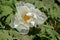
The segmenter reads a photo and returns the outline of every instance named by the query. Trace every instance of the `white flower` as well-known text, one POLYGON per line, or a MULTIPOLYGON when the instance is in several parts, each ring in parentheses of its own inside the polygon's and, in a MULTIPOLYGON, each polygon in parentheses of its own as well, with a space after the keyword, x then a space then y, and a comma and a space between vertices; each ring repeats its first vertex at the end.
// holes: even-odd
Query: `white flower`
POLYGON ((34 5, 33 5, 29 3, 19 2, 15 4, 17 11, 15 15, 15 16, 12 17, 10 25, 12 28, 16 28, 20 33, 21 34, 27 34, 29 32, 29 28, 35 26, 36 28, 36 25, 40 25, 44 23, 45 22, 47 18, 45 14, 38 9, 36 9, 34 5))

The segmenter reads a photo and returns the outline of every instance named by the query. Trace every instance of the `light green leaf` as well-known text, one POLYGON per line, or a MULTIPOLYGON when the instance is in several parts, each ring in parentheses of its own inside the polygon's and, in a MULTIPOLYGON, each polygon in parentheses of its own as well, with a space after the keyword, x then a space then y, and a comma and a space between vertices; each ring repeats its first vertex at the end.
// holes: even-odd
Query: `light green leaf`
POLYGON ((54 5, 54 0, 42 0, 42 1, 45 7, 46 6, 48 8, 52 8, 52 5, 54 5))
POLYGON ((9 14, 12 14, 13 10, 10 6, 2 6, 4 5, 1 6, 2 14, 0 15, 5 16, 9 14))
POLYGON ((14 14, 10 14, 7 18, 5 22, 7 23, 5 24, 9 24, 13 15, 14 14))
POLYGON ((11 40, 12 40, 12 37, 8 35, 8 31, 6 30, 0 30, 0 40, 8 40, 6 39, 11 40))
POLYGON ((9 29, 10 36, 12 36, 16 37, 20 36, 20 33, 16 31, 11 29, 10 31, 9 29))
POLYGON ((57 38, 60 39, 60 38, 58 37, 60 34, 57 33, 53 28, 53 26, 50 26, 50 25, 42 25, 42 26, 40 26, 41 30, 39 34, 37 34, 39 37, 44 37, 50 39, 50 40, 57 40, 57 38), (51 37, 51 38, 50 37, 51 37), (56 38, 57 37, 57 38, 56 38))
POLYGON ((20 38, 20 40, 32 40, 32 37, 27 35, 21 35, 20 38))
POLYGON ((59 1, 60 3, 60 0, 58 0, 59 1))
POLYGON ((45 6, 44 5, 43 3, 39 1, 35 1, 35 7, 39 8, 38 9, 45 6))
POLYGON ((10 5, 11 6, 13 2, 12 0, 7 1, 5 0, 0 0, 3 6, 4 5, 10 5))
POLYGON ((56 8, 58 9, 53 9, 55 10, 51 9, 50 10, 48 13, 48 15, 49 15, 53 18, 58 18, 56 17, 60 18, 60 8, 56 8))
POLYGON ((0 26, 2 26, 2 23, 0 21, 0 26))

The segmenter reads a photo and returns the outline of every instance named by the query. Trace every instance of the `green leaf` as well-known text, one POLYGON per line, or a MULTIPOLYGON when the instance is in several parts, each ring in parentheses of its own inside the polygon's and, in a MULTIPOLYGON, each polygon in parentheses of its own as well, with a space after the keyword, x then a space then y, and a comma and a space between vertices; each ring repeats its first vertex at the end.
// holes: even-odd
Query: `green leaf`
POLYGON ((60 0, 58 0, 59 1, 60 3, 60 0))
POLYGON ((11 19, 13 16, 13 14, 10 14, 7 18, 5 22, 7 23, 5 24, 9 24, 11 20, 11 19))
POLYGON ((50 36, 50 38, 51 36, 53 40, 57 40, 57 39, 54 33, 53 34, 53 30, 49 29, 46 29, 47 32, 50 36))
POLYGON ((41 30, 39 34, 37 34, 39 37, 44 37, 50 39, 50 40, 57 40, 57 38, 60 39, 59 37, 60 37, 59 35, 60 35, 60 34, 59 34, 54 30, 53 27, 49 25, 43 25, 39 27, 41 28, 41 30), (50 37, 52 37, 50 38, 50 37), (56 37, 58 37, 56 38, 56 37))
POLYGON ((14 37, 12 36, 16 37, 20 36, 20 33, 15 30, 11 30, 13 29, 9 30, 9 31, 10 36, 14 37))
POLYGON ((35 7, 39 8, 38 9, 45 6, 44 5, 43 3, 39 1, 35 1, 35 7))
POLYGON ((48 13, 48 15, 49 15, 53 18, 58 18, 56 17, 60 18, 60 10, 59 12, 60 8, 56 8, 58 9, 53 9, 55 10, 51 9, 50 10, 48 13))
POLYGON ((0 26, 2 26, 2 23, 0 21, 0 26))
POLYGON ((2 13, 1 15, 3 16, 7 16, 8 14, 12 14, 13 10, 10 6, 6 6, 2 5, 1 7, 2 13))
POLYGON ((27 35, 21 35, 20 38, 22 40, 32 40, 32 37, 27 35))
POLYGON ((4 5, 10 5, 11 6, 13 2, 12 0, 7 1, 5 0, 1 0, 1 4, 4 5))
POLYGON ((53 4, 54 6, 54 0, 42 0, 42 1, 45 7, 46 5, 47 8, 51 8, 52 6, 53 4))
POLYGON ((12 40, 12 37, 8 35, 8 31, 6 30, 0 30, 0 40, 8 40, 6 39, 11 40, 12 40))

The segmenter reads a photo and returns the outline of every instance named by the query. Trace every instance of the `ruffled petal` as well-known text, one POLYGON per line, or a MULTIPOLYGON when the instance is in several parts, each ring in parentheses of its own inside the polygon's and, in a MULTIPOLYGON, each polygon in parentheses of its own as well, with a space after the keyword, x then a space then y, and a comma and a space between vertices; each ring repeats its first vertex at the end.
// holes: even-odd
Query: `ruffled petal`
POLYGON ((16 28, 20 33, 21 34, 27 34, 29 32, 29 28, 26 28, 26 26, 21 24, 16 28))
POLYGON ((42 12, 38 9, 30 9, 33 14, 34 12, 33 16, 34 14, 35 22, 38 24, 43 24, 47 19, 47 15, 46 17, 45 13, 42 12))
POLYGON ((29 8, 35 8, 35 6, 29 3, 25 3, 24 6, 27 6, 29 8))
POLYGON ((20 33, 21 34, 27 34, 29 32, 29 28, 34 26, 43 24, 47 19, 47 16, 42 12, 38 9, 36 9, 34 5, 33 5, 29 3, 19 2, 15 4, 17 11, 17 13, 12 17, 10 25, 12 28, 16 28, 20 33), (27 14, 27 17, 30 16, 32 17, 28 20, 26 21, 28 22, 24 22, 23 20, 23 17, 22 17, 25 12, 27 12, 26 16, 27 14))

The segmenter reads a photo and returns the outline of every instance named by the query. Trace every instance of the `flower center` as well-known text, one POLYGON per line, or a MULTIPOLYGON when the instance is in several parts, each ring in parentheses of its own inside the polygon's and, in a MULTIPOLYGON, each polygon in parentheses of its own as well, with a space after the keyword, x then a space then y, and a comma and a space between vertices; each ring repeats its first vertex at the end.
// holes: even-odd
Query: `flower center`
POLYGON ((29 20, 31 17, 27 15, 26 16, 27 12, 25 12, 22 14, 22 18, 26 23, 28 19, 29 20))

